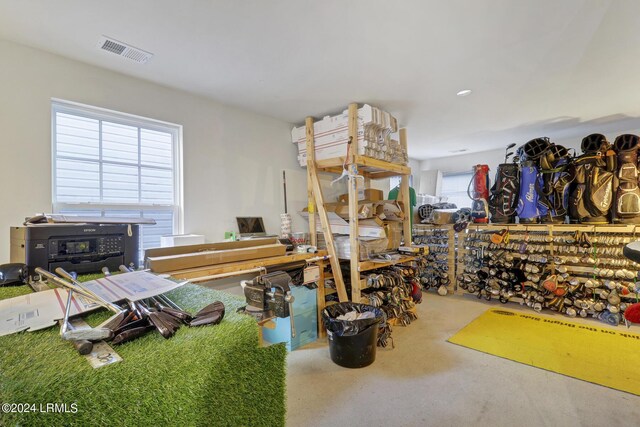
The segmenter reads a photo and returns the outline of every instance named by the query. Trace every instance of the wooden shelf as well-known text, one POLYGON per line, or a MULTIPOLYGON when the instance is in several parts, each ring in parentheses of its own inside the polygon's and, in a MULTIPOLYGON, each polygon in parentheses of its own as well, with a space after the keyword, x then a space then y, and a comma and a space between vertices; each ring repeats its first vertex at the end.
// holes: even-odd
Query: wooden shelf
POLYGON ((405 263, 417 260, 418 258, 414 256, 401 256, 400 260, 394 261, 382 262, 364 261, 359 263, 359 271, 363 272, 377 269, 405 263))
MULTIPOLYGON (((410 175, 411 171, 410 167, 380 160, 364 156, 355 156, 355 163, 358 167, 358 174, 370 179, 381 179, 396 176, 410 175)), ((345 157, 339 157, 322 160, 316 160, 316 167, 318 171, 341 174, 345 163, 345 157)))
POLYGON ((633 233, 640 230, 640 224, 554 224, 469 224, 468 230, 497 230, 506 229, 512 231, 526 231, 535 232, 533 231, 547 232, 550 230, 561 232, 584 231, 582 232, 626 233, 633 233))
MULTIPOLYGON (((325 240, 330 254, 335 255, 333 236, 326 212, 324 197, 318 176, 318 172, 341 174, 348 168, 349 178, 347 183, 349 207, 349 239, 352 258, 350 264, 351 301, 359 302, 361 298, 360 272, 401 263, 415 259, 415 257, 405 257, 399 261, 382 263, 359 263, 358 223, 358 191, 363 188, 370 188, 371 180, 400 176, 400 190, 397 198, 408 206, 410 198, 409 179, 411 172, 410 167, 355 154, 323 160, 315 160, 314 118, 308 117, 305 121, 306 131, 307 165, 309 212, 317 210, 321 222, 325 240), (356 177, 364 177, 363 181, 356 177)), ((358 153, 358 105, 353 103, 348 106, 348 135, 351 142, 350 153, 358 153)), ((340 301, 349 300, 339 264, 334 255, 331 266, 340 301)), ((403 220, 403 233, 406 245, 411 245, 411 225, 409 220, 403 220)), ((309 224, 313 245, 316 241, 315 216, 309 215, 309 224)), ((406 152, 407 142, 406 129, 399 129, 399 144, 406 152)), ((319 301, 319 310, 323 303, 319 301)))

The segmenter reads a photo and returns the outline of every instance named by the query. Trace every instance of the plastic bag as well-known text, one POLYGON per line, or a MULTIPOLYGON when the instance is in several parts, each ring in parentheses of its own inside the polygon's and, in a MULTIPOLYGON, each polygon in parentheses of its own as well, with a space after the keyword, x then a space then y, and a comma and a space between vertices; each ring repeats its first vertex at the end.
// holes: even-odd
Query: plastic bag
POLYGON ((351 336, 359 334, 370 327, 379 325, 383 326, 386 321, 386 314, 380 309, 370 305, 348 302, 343 302, 326 307, 322 312, 322 319, 327 330, 338 336, 351 336), (366 312, 374 312, 375 318, 362 319, 350 321, 346 320, 338 320, 337 317, 355 310, 359 313, 366 312))

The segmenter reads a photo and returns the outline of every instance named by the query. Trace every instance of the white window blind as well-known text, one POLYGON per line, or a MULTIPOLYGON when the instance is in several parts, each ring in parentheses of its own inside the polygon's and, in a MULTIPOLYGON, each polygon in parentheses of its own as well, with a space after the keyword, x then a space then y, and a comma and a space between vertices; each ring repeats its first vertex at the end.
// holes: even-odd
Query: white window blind
POLYGON ((467 190, 473 174, 471 172, 467 173, 444 175, 442 179, 441 191, 440 196, 447 196, 447 202, 451 203, 455 203, 458 208, 467 207, 471 207, 471 200, 468 195, 467 190))
POLYGON ((155 226, 142 226, 141 248, 160 246, 160 236, 182 232, 181 215, 181 183, 180 126, 135 116, 62 101, 52 101, 53 161, 53 211, 62 213, 114 217, 149 217, 158 221, 155 226))

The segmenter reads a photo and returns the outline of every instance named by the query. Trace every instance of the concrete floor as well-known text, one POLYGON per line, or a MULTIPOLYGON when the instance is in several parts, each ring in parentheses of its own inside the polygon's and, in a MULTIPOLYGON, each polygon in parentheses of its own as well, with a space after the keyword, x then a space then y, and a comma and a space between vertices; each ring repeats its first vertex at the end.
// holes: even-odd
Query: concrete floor
MULTIPOLYGON (((325 339, 292 352, 288 358, 287 395, 288 401, 287 426, 597 426, 639 425, 640 421, 640 397, 560 375, 448 343, 447 339, 490 307, 501 304, 480 301, 470 296, 453 296, 441 297, 428 292, 418 310, 419 319, 407 327, 395 327, 393 333, 396 349, 378 349, 376 361, 368 367, 354 370, 340 367, 331 361, 325 339)), ((591 320, 575 319, 586 323, 602 325, 591 320)), ((623 361, 610 369, 620 369, 625 366, 623 361)), ((519 309, 518 304, 508 304, 508 308, 519 309)), ((639 333, 640 327, 631 331, 639 333)))

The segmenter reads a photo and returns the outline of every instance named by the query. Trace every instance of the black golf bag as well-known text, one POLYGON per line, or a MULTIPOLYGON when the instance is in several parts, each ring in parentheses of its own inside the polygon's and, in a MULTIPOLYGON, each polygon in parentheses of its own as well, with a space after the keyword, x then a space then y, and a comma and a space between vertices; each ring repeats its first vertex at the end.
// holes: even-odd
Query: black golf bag
POLYGON ((625 134, 617 137, 614 143, 614 148, 617 154, 617 170, 615 178, 616 189, 614 209, 612 211, 613 220, 617 223, 634 223, 640 221, 640 190, 638 186, 638 155, 639 137, 635 135, 625 134))
POLYGON ((489 201, 489 208, 492 223, 511 223, 515 222, 516 211, 518 204, 518 200, 520 181, 520 173, 519 166, 514 163, 504 163, 497 166, 495 182, 491 189, 489 201))
POLYGON ((539 172, 541 176, 542 187, 537 189, 539 197, 538 202, 540 206, 539 211, 546 213, 540 217, 542 223, 564 223, 568 214, 570 187, 575 178, 575 170, 571 161, 568 151, 565 147, 551 143, 546 150, 540 157, 539 162, 539 172))
POLYGON ((581 148, 584 154, 573 159, 575 178, 569 199, 569 212, 571 223, 609 223, 609 212, 612 206, 615 192, 614 173, 616 169, 616 155, 603 134, 590 134, 582 140, 581 148))

